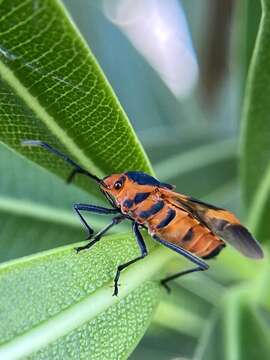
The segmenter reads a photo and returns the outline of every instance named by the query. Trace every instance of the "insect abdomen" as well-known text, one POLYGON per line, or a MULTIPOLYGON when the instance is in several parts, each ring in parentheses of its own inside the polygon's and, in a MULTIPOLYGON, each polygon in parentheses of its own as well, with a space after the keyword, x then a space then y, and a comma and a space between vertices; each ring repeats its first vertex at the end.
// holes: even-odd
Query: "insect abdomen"
POLYGON ((215 256, 218 251, 224 246, 224 242, 218 238, 206 227, 197 220, 191 216, 185 211, 167 205, 163 210, 158 213, 147 222, 151 234, 154 234, 166 241, 173 243, 201 257, 205 257, 209 258, 215 256))

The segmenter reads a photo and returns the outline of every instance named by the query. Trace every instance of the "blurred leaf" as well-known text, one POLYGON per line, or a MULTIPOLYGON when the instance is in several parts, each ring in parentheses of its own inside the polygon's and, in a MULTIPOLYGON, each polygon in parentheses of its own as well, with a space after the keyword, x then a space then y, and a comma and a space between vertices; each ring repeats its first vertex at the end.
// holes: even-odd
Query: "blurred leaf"
POLYGON ((221 142, 204 145, 186 152, 187 153, 178 154, 161 162, 155 166, 156 173, 163 179, 170 179, 181 174, 193 171, 198 168, 202 168, 212 163, 216 163, 225 159, 232 158, 236 156, 236 145, 234 140, 228 139, 221 142))
MULTIPOLYGON (((173 292, 171 296, 166 296, 161 304, 161 314, 158 308, 154 321, 155 327, 151 327, 147 334, 149 336, 155 336, 156 342, 152 342, 154 351, 157 342, 164 352, 163 357, 158 350, 158 359, 167 359, 166 354, 170 354, 173 346, 179 345, 174 357, 185 356, 187 351, 182 348, 191 340, 197 339, 197 344, 188 349, 187 358, 195 360, 214 360, 218 359, 231 360, 249 359, 247 347, 243 339, 249 337, 249 346, 254 348, 257 342, 251 340, 253 335, 253 323, 250 317, 257 317, 256 324, 264 333, 262 340, 268 333, 267 327, 270 320, 268 309, 270 308, 269 275, 269 265, 266 259, 252 266, 250 260, 241 256, 238 252, 228 248, 218 257, 217 262, 210 262, 210 269, 204 274, 196 274, 181 278, 173 285, 173 292), (173 330, 175 334, 171 334, 171 345, 167 347, 168 341, 165 334, 173 330), (246 308, 250 309, 252 315, 246 316, 246 308), (257 313, 265 320, 264 325, 257 313), (161 334, 158 325, 164 329, 161 334), (189 337, 184 339, 183 335, 189 337)), ((268 345, 264 344, 260 349, 260 353, 263 359, 269 356, 268 345)), ((140 349, 136 349, 135 355, 140 353, 140 349)), ((169 264, 176 263, 177 257, 169 264)), ((148 343, 145 338, 143 344, 148 343)), ((255 338, 259 337, 260 331, 255 338)))
POLYGON ((202 98, 204 101, 204 106, 209 108, 214 105, 217 98, 218 93, 221 89, 223 80, 226 78, 226 74, 229 69, 228 62, 228 51, 230 39, 228 35, 231 26, 234 4, 234 0, 223 0, 213 3, 206 3, 208 15, 204 29, 205 33, 205 45, 202 51, 201 58, 201 84, 202 98))
POLYGON ((210 360, 223 359, 223 355, 222 340, 223 340, 222 333, 218 319, 218 315, 216 310, 213 310, 206 321, 203 329, 197 346, 194 353, 193 360, 201 360, 205 359, 210 360))
MULTIPOLYGON (((159 178, 168 181, 176 186, 177 191, 199 198, 207 198, 210 194, 210 202, 218 206, 222 206, 225 202, 221 198, 232 199, 232 194, 227 191, 226 184, 232 181, 237 175, 237 153, 235 140, 231 139, 213 142, 204 145, 196 146, 189 150, 183 150, 160 161, 154 167, 159 178), (211 193, 217 191, 217 197, 211 195, 211 193), (220 198, 223 202, 220 203, 220 198)), ((231 202, 227 200, 225 205, 231 206, 231 202)), ((233 208, 239 209, 234 206, 233 208)))
POLYGON ((166 328, 155 327, 154 332, 150 329, 142 340, 139 345, 131 355, 128 359, 131 360, 139 360, 143 359, 152 360, 166 360, 171 359, 184 360, 190 360, 191 358, 189 355, 192 350, 196 345, 196 339, 193 338, 186 335, 176 333, 166 328))
MULTIPOLYGON (((16 0, 16 1, 3 0, 0 9, 0 25, 1 29, 0 40, 0 60, 1 111, 0 116, 2 120, 0 138, 4 142, 38 163, 65 177, 71 169, 42 149, 32 149, 21 147, 20 141, 26 139, 40 139, 60 148, 97 176, 134 169, 152 172, 148 160, 124 112, 91 52, 61 3, 50 0, 38 2, 16 0)), ((89 181, 84 180, 84 187, 89 188, 89 181)))
POLYGON ((240 253, 232 247, 228 246, 222 253, 219 257, 217 262, 214 264, 215 268, 211 274, 216 281, 227 286, 234 285, 242 282, 246 282, 253 281, 258 278, 260 273, 263 271, 265 264, 268 260, 268 256, 267 249, 264 251, 265 259, 255 262, 245 257, 240 253))
POLYGON ((261 1, 246 0, 244 1, 240 1, 239 4, 240 9, 239 13, 242 19, 242 34, 241 39, 238 39, 240 45, 243 49, 242 59, 243 82, 245 81, 252 56, 257 35, 261 16, 261 1))
POLYGON ((270 104, 269 100, 270 88, 270 62, 269 58, 270 50, 269 34, 270 28, 270 0, 263 0, 262 18, 258 35, 249 72, 244 105, 243 118, 242 176, 244 197, 249 210, 249 226, 257 235, 260 239, 265 240, 270 234, 269 222, 265 223, 265 213, 269 213, 270 207, 269 191, 270 181, 270 139, 269 135, 270 129, 270 104), (260 227, 263 222, 264 226, 260 227))
POLYGON ((202 329, 203 323, 203 319, 191 312, 184 309, 178 305, 175 305, 171 303, 161 302, 158 307, 157 311, 153 320, 155 324, 159 325, 163 327, 181 332, 191 336, 195 337, 199 335, 202 329))
MULTIPOLYGON (((205 323, 205 327, 203 331, 194 355, 194 360, 213 360, 217 359, 232 360, 243 359, 252 360, 256 358, 266 360, 269 358, 270 349, 269 338, 269 324, 264 323, 260 314, 260 302, 254 302, 254 294, 256 294, 256 289, 251 284, 230 289, 222 300, 219 306, 213 310, 211 315, 205 323)), ((270 270, 267 267, 267 272, 270 270)))
POLYGON ((112 283, 117 265, 125 262, 134 256, 139 250, 132 236, 127 234, 108 236, 88 252, 76 254, 72 245, 7 263, 0 266, 0 298, 1 308, 0 337, 1 341, 0 354, 1 359, 15 359, 32 354, 32 358, 53 358, 55 354, 61 354, 61 358, 104 359, 126 358, 138 341, 148 324, 152 313, 158 302, 160 288, 159 281, 149 281, 172 256, 172 252, 166 251, 159 247, 153 250, 151 255, 124 272, 121 277, 121 286, 119 290, 119 297, 112 297, 112 283))
POLYGON ((239 341, 241 349, 241 354, 243 359, 252 360, 256 358, 262 360, 268 360, 270 352, 270 344, 269 340, 270 332, 270 326, 265 321, 263 314, 259 314, 259 309, 254 306, 250 305, 243 305, 240 316, 241 316, 241 326, 242 332, 239 341))
POLYGON ((236 179, 232 179, 231 181, 227 182, 223 185, 212 191, 204 196, 203 198, 206 202, 214 204, 214 203, 219 205, 218 206, 232 210, 237 213, 238 213, 239 218, 240 211, 238 210, 240 210, 237 206, 240 202, 240 190, 238 182, 236 179))

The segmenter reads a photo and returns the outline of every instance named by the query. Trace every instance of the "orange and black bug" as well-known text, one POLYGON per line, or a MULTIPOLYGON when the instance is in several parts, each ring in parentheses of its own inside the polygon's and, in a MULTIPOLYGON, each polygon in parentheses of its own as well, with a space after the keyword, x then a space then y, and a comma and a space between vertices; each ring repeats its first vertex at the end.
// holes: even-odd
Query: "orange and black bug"
POLYGON ((114 295, 118 295, 118 281, 122 270, 139 260, 143 259, 147 254, 147 249, 143 238, 140 232, 140 227, 146 227, 153 239, 189 259, 196 267, 177 273, 162 280, 162 285, 169 291, 168 282, 180 276, 193 272, 206 270, 210 267, 204 260, 215 257, 225 247, 225 243, 229 243, 244 255, 251 258, 258 259, 263 258, 263 252, 259 244, 233 214, 227 210, 210 205, 185 195, 173 191, 174 186, 159 181, 151 176, 142 172, 130 171, 120 174, 114 174, 101 179, 87 171, 68 157, 46 143, 39 141, 24 141, 23 145, 40 146, 59 156, 74 167, 68 179, 69 183, 77 173, 88 176, 99 184, 100 189, 109 201, 111 208, 106 208, 88 204, 74 204, 74 208, 84 226, 87 228, 89 242, 84 246, 77 248, 77 252, 88 249, 100 240, 105 233, 113 226, 126 219, 131 220, 134 233, 141 252, 140 256, 118 266, 114 281, 114 295), (95 234, 80 212, 85 211, 102 214, 116 214, 111 223, 95 234))

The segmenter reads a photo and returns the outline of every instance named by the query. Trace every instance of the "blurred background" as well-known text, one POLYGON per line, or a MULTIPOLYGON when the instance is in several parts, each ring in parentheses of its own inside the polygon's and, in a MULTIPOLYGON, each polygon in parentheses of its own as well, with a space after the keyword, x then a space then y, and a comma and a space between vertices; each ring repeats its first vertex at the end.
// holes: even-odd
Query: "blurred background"
MULTIPOLYGON (((241 109, 248 65, 251 57, 261 12, 259 1, 209 0, 129 1, 107 1, 65 0, 66 5, 97 58, 124 108, 148 154, 158 177, 177 186, 177 190, 233 210, 244 220, 245 213, 240 194, 238 167, 241 109)), ((198 283, 198 276, 180 280, 169 300, 166 296, 158 311, 153 323, 130 359, 163 359, 199 357, 200 347, 203 342, 201 338, 204 332, 203 319, 214 317, 213 304, 217 303, 223 290, 234 281, 229 277, 224 279, 222 266, 218 269, 213 270, 198 283)), ((222 256, 218 262, 224 262, 222 256)))
POLYGON ((243 33, 243 5, 230 0, 216 2, 210 0, 199 2, 195 0, 177 1, 138 1, 135 6, 132 1, 82 1, 74 2, 66 0, 66 5, 93 51, 129 117, 153 164, 157 175, 164 180, 175 183, 180 191, 199 197, 206 197, 223 186, 232 189, 223 197, 215 199, 225 205, 237 206, 238 201, 233 202, 237 193, 237 175, 236 162, 241 112, 241 102, 244 83, 243 65, 245 48, 245 37, 243 33), (150 52, 156 60, 147 59, 134 47, 134 43, 142 48, 152 45, 149 50, 142 49, 145 53, 150 52), (148 30, 137 31, 142 28, 144 23, 149 24, 149 7, 158 15, 152 19, 148 30), (163 79, 154 67, 161 67, 163 62, 163 79), (149 40, 144 34, 149 33, 149 28, 154 34, 149 40), (167 84, 164 78, 171 68, 174 74, 167 74, 167 84), (170 84, 170 76, 174 78, 176 84, 170 84), (165 48, 168 55, 163 58, 165 48), (163 18, 162 23, 157 20, 163 18), (185 56, 185 61, 180 60, 185 56))
MULTIPOLYGON (((158 178, 176 185, 177 190, 236 212, 244 222, 246 213, 242 204, 238 170, 241 109, 247 72, 259 23, 261 9, 259 1, 211 0, 188 0, 110 1, 64 0, 65 4, 100 64, 127 114, 153 165, 158 178)), ((164 294, 164 298, 147 333, 132 355, 130 359, 182 359, 199 358, 203 346, 207 346, 207 336, 212 336, 216 349, 213 359, 217 359, 220 328, 216 324, 217 311, 216 306, 223 293, 239 280, 238 274, 247 279, 251 272, 233 251, 227 254, 222 254, 207 275, 191 276, 175 283, 173 294, 169 297, 164 294), (233 272, 237 265, 237 273, 233 272)), ((34 226, 30 230, 25 219, 21 218, 22 235, 29 241, 29 246, 22 242, 22 250, 12 250, 12 244, 7 253, 1 253, 4 260, 23 254, 24 248, 30 253, 66 243, 67 236, 72 239, 71 232, 78 233, 80 226, 68 210, 72 202, 80 202, 85 195, 82 191, 73 189, 71 198, 68 188, 63 189, 62 183, 55 176, 33 166, 2 147, 2 161, 8 161, 10 175, 1 178, 3 192, 12 194, 15 198, 35 198, 36 203, 45 202, 60 209, 52 214, 52 219, 70 215, 70 230, 63 227, 58 245, 40 241, 40 248, 32 247, 31 239, 35 238, 34 226), (20 166, 25 175, 21 188, 9 179, 15 179, 13 168, 17 173, 20 166), (53 185, 48 188, 42 188, 38 195, 34 190, 33 182, 39 187, 49 182, 53 185), (61 210, 65 205, 66 213, 61 210)), ((56 231, 44 221, 44 237, 55 239, 47 231, 56 231)), ((7 208, 7 219, 1 220, 6 227, 5 233, 10 233, 7 208)), ((40 233, 40 225, 36 228, 40 233)), ((60 223, 57 227, 58 235, 60 223)))

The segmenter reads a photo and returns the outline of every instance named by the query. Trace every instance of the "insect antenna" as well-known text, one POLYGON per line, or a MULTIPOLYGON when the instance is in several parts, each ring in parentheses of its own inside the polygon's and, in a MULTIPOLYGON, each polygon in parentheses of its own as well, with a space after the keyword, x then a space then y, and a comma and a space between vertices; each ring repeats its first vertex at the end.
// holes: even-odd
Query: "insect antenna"
POLYGON ((67 181, 70 182, 73 178, 76 173, 80 173, 85 175, 96 181, 96 182, 100 184, 103 183, 102 179, 98 178, 97 176, 92 174, 83 168, 78 164, 67 156, 58 150, 46 143, 39 140, 25 140, 20 143, 24 146, 33 146, 45 148, 45 149, 61 158, 68 163, 74 167, 74 169, 71 173, 67 181))

